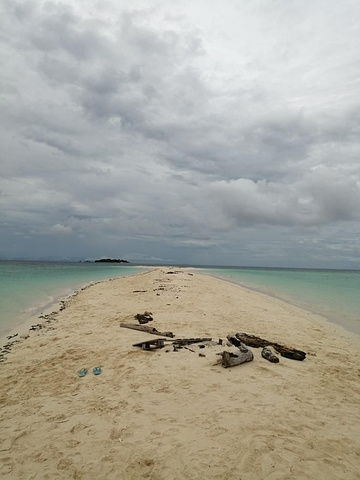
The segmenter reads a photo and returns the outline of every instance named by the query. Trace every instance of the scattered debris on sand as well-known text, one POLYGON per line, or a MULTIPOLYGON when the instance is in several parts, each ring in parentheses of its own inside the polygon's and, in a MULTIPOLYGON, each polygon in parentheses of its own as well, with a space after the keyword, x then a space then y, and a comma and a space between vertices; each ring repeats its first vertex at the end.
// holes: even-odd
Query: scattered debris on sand
MULTIPOLYGON (((226 344, 228 349, 215 354, 221 356, 221 365, 225 368, 231 367, 254 360, 254 355, 249 346, 257 348, 262 347, 261 357, 272 363, 279 363, 279 358, 272 349, 279 353, 284 357, 297 360, 304 360, 306 353, 296 349, 287 347, 255 336, 244 333, 237 333, 234 335, 226 335, 227 340, 226 344)), ((142 325, 124 323, 120 323, 120 327, 136 330, 166 338, 148 339, 133 344, 133 347, 139 347, 143 350, 147 351, 161 349, 167 346, 171 346, 173 352, 177 352, 183 348, 193 353, 197 353, 194 349, 189 347, 189 345, 194 345, 199 348, 219 346, 223 346, 223 339, 219 338, 217 342, 210 337, 178 338, 174 340, 168 339, 176 337, 173 332, 166 332, 160 331, 155 328, 142 325)), ((153 322, 152 314, 148 311, 143 314, 136 314, 134 317, 139 320, 150 317, 153 322)), ((199 353, 198 357, 206 357, 205 353, 199 353)), ((167 349, 166 354, 171 350, 167 349)))

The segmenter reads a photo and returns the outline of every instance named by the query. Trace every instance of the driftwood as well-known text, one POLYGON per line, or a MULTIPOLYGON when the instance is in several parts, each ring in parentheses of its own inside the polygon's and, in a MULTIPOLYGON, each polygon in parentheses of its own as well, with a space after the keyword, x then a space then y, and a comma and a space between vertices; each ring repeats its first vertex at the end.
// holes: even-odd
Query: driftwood
MULTIPOLYGON (((195 353, 196 352, 185 346, 191 344, 213 340, 210 338, 190 338, 188 339, 178 339, 172 342, 173 347, 175 352, 179 348, 185 348, 195 353)), ((142 348, 147 350, 151 348, 151 345, 154 348, 160 348, 164 347, 164 342, 169 341, 167 342, 171 341, 167 339, 156 339, 152 340, 148 340, 134 344, 133 346, 142 348)), ((121 324, 122 327, 128 324, 121 324)), ((153 332, 148 332, 151 333, 153 332)))
POLYGON ((125 328, 133 329, 136 330, 141 331, 152 334, 162 336, 173 338, 175 335, 171 332, 162 332, 158 331, 155 327, 149 327, 147 326, 134 324, 120 323, 120 327, 125 328))
POLYGON ((300 350, 295 349, 284 346, 275 342, 272 342, 253 335, 249 335, 245 333, 236 333, 236 338, 247 345, 255 348, 271 346, 282 356, 288 358, 301 361, 305 359, 306 353, 300 350))
POLYGON ((228 335, 227 338, 230 343, 236 347, 236 350, 232 351, 223 351, 221 355, 222 355, 222 367, 226 368, 238 365, 243 363, 252 361, 254 357, 251 351, 244 343, 240 341, 234 336, 228 335))
POLYGON ((157 338, 159 339, 149 340, 148 340, 134 344, 132 345, 135 347, 141 347, 143 351, 144 350, 151 350, 161 348, 165 347, 164 346, 164 341, 165 343, 166 339, 157 338))
POLYGON ((261 353, 262 357, 272 363, 277 363, 279 362, 279 358, 273 353, 269 347, 264 347, 261 353))
POLYGON ((243 347, 241 346, 245 344, 242 342, 237 338, 236 337, 231 335, 227 335, 227 338, 230 343, 231 344, 238 348, 243 347))
POLYGON ((147 311, 145 311, 144 314, 138 314, 134 315, 134 318, 138 320, 139 324, 144 324, 150 322, 148 321, 153 321, 152 313, 147 311))
MULTIPOLYGON (((238 345, 235 351, 223 351, 221 355, 222 355, 222 367, 226 368, 238 365, 243 363, 252 361, 254 357, 252 351, 248 349, 246 345, 241 342, 237 341, 238 345)), ((234 337, 228 336, 228 340, 232 343, 234 337)))
POLYGON ((188 345, 196 343, 207 342, 212 341, 212 338, 189 338, 187 339, 176 339, 173 343, 173 345, 177 346, 181 346, 188 345))

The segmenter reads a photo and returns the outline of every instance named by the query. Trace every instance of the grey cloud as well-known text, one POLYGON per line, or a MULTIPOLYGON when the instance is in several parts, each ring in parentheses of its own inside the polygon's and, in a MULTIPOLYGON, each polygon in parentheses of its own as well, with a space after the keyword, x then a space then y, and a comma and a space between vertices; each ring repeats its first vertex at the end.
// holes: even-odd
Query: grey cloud
POLYGON ((312 174, 307 176, 300 184, 304 193, 309 195, 313 208, 317 210, 318 222, 331 222, 351 220, 358 220, 360 217, 360 213, 357 206, 360 205, 360 185, 357 179, 342 175, 338 171, 334 171, 324 168, 318 168, 312 174))
POLYGON ((54 235, 68 235, 72 233, 72 227, 59 224, 58 224, 51 226, 48 232, 49 234, 54 235))
POLYGON ((81 153, 74 145, 71 139, 67 137, 64 138, 60 135, 56 135, 56 133, 49 134, 45 132, 38 133, 32 132, 28 132, 25 137, 39 143, 42 143, 50 147, 58 150, 63 153, 73 155, 80 155, 81 153))
POLYGON ((159 138, 159 132, 164 129, 166 117, 175 113, 177 117, 198 103, 201 96, 203 87, 197 74, 187 68, 192 55, 199 54, 200 40, 189 35, 180 37, 177 33, 165 29, 157 31, 148 26, 135 24, 136 14, 124 13, 119 17, 118 30, 113 30, 115 36, 111 39, 92 33, 92 26, 69 12, 67 7, 64 13, 57 11, 39 15, 39 30, 32 43, 40 49, 37 61, 41 70, 50 82, 56 82, 66 88, 73 99, 95 118, 107 119, 118 116, 124 128, 131 128, 154 138, 159 138), (93 61, 88 64, 82 61, 80 70, 74 60, 88 60, 91 55, 93 61), (163 111, 164 105, 168 105, 167 109, 163 111), (63 56, 68 52, 71 56, 63 56))
POLYGON ((215 182, 210 189, 210 194, 215 204, 220 207, 222 212, 237 225, 255 224, 312 226, 347 220, 358 220, 360 216, 358 209, 360 202, 360 187, 353 179, 346 177, 339 178, 337 174, 325 169, 321 169, 309 174, 298 182, 291 184, 268 182, 264 180, 255 182, 248 179, 215 182))
POLYGON ((72 9, 58 4, 50 3, 49 11, 44 15, 38 18, 39 23, 30 35, 30 42, 37 48, 46 52, 62 50, 80 61, 88 60, 97 55, 106 55, 107 51, 108 43, 104 37, 96 30, 91 22, 83 21, 79 21, 79 17, 73 13, 72 9))
MULTIPOLYGON (((235 179, 239 174, 259 179, 265 162, 267 177, 271 179, 279 150, 296 159, 305 152, 311 138, 311 129, 305 126, 306 121, 285 111, 282 119, 265 119, 259 106, 254 118, 252 98, 248 89, 238 91, 218 110, 218 93, 209 89, 199 72, 188 67, 193 58, 187 56, 191 45, 196 45, 193 53, 198 51, 196 39, 191 37, 185 41, 173 32, 155 32, 149 27, 136 25, 131 14, 123 14, 120 21, 119 37, 113 46, 109 42, 107 55, 97 59, 97 67, 91 71, 78 72, 71 59, 63 60, 61 64, 47 55, 40 60, 41 70, 51 76, 51 81, 59 78, 65 70, 67 82, 72 79, 81 89, 80 94, 72 93, 83 108, 96 118, 106 119, 114 117, 120 117, 122 128, 138 132, 144 136, 165 142, 174 150, 174 155, 162 154, 173 167, 179 169, 197 169, 201 172, 235 179), (244 125, 244 118, 251 111, 252 120, 251 126, 244 125), (129 53, 123 54, 122 41, 134 55, 131 59, 129 53), (147 57, 147 49, 150 44, 152 53, 151 62, 147 57), (223 123, 227 115, 231 121, 223 123), (117 58, 119 66, 114 67, 117 58), (55 61, 55 69, 51 68, 55 61)), ((85 30, 80 20, 73 15, 65 14, 57 22, 76 24, 78 30, 85 30)), ((43 30, 53 30, 53 13, 42 19, 43 30)), ((63 36, 70 35, 68 31, 62 27, 61 32, 63 36)), ((65 48, 62 41, 58 47, 65 48)))
POLYGON ((78 72, 78 68, 75 62, 70 61, 65 58, 55 58, 49 54, 45 54, 38 62, 39 71, 43 73, 47 77, 48 81, 61 85, 72 84, 76 83, 79 75, 78 72))

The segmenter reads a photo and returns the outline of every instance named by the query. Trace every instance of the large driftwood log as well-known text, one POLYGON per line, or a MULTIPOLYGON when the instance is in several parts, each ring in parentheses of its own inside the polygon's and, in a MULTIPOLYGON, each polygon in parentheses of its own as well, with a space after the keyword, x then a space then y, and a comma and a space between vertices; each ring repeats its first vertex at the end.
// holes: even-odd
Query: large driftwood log
POLYGON ((136 330, 141 331, 152 334, 162 336, 173 338, 175 335, 171 332, 162 332, 158 331, 155 327, 150 327, 142 325, 130 324, 124 323, 120 323, 120 327, 125 328, 133 329, 136 330))
POLYGON ((252 361, 254 357, 252 351, 242 344, 241 347, 241 351, 239 347, 234 351, 222 351, 222 367, 226 368, 238 365, 243 363, 252 361))
POLYGON ((306 358, 306 352, 292 348, 273 342, 267 340, 257 336, 251 335, 244 333, 236 333, 236 338, 247 345, 253 347, 257 348, 261 347, 272 346, 281 356, 292 359, 301 361, 306 358))

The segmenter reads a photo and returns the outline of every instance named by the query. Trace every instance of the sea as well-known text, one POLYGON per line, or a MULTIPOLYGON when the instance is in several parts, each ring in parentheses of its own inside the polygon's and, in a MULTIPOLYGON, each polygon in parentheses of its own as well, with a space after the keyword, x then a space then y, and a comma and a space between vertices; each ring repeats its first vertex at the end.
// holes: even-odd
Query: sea
MULTIPOLYGON (((201 267, 193 268, 200 273, 208 274, 216 277, 280 299, 309 311, 316 313, 354 333, 360 335, 360 270, 350 270, 296 269, 272 268, 230 267, 201 267)), ((19 327, 57 303, 56 311, 61 299, 68 297, 86 285, 108 279, 131 275, 146 271, 150 267, 124 264, 94 263, 7 261, 0 261, 0 337, 12 334, 19 327)))

